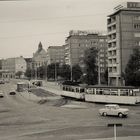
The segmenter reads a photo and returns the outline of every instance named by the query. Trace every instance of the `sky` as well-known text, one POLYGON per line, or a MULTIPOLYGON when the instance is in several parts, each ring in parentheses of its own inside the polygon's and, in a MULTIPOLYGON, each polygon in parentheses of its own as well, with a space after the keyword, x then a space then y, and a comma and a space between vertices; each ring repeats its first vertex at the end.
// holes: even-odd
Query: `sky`
MULTIPOLYGON (((22 56, 27 57, 32 57, 33 53, 37 50, 39 42, 41 41, 44 49, 47 50, 47 47, 52 46, 65 45, 65 40, 68 35, 70 30, 83 30, 102 31, 106 31, 107 27, 107 16, 113 12, 113 8, 121 3, 127 0, 15 0, 17 1, 12 0, 6 1, 8 0, 0 0, 0 58, 4 59, 6 58, 22 56)), ((136 1, 132 0, 130 1, 136 1)))

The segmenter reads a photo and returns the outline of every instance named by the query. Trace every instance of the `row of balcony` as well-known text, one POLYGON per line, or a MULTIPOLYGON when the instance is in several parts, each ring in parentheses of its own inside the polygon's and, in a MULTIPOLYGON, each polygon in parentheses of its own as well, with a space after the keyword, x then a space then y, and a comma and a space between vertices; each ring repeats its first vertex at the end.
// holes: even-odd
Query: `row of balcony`
POLYGON ((115 16, 107 19, 107 24, 108 26, 116 22, 116 17, 115 16))

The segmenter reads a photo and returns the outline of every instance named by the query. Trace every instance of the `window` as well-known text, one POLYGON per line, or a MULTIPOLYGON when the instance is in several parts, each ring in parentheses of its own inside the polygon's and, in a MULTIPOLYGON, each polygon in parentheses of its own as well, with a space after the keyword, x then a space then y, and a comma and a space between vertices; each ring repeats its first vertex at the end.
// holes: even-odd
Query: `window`
POLYGON ((140 37, 140 33, 134 33, 134 37, 140 37))
POLYGON ((112 68, 110 66, 109 71, 110 72, 112 72, 112 68))
POLYGON ((134 20, 140 20, 140 16, 136 16, 135 15, 134 20))
POLYGON ((103 42, 104 42, 104 39, 101 39, 98 41, 103 42))
POLYGON ((134 24, 134 29, 140 29, 140 24, 134 24))
POLYGON ((135 44, 136 46, 140 46, 140 41, 136 41, 135 44))

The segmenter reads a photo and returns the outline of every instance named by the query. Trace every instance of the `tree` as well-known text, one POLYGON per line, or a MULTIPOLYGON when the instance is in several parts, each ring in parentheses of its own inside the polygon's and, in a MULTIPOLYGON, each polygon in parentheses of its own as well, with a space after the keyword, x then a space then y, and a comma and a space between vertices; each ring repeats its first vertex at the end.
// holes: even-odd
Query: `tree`
POLYGON ((127 65, 125 69, 125 75, 124 73, 125 80, 125 84, 131 86, 140 86, 140 50, 138 49, 134 49, 133 52, 133 54, 131 55, 127 65))
POLYGON ((51 65, 50 63, 47 67, 47 79, 55 79, 55 64, 53 62, 51 65))
POLYGON ((75 65, 72 67, 72 71, 73 75, 72 73, 72 79, 76 81, 78 81, 82 75, 82 71, 79 65, 77 65, 79 64, 75 65))
POLYGON ((15 75, 19 77, 17 78, 21 78, 21 75, 24 73, 22 71, 18 71, 18 73, 17 71, 15 75))
POLYGON ((35 70, 33 69, 27 68, 25 74, 26 77, 30 79, 34 77, 35 77, 35 70))
POLYGON ((42 79, 46 77, 46 66, 42 66, 37 68, 38 77, 42 79))
POLYGON ((97 58, 98 52, 96 48, 94 47, 90 48, 89 47, 86 51, 85 49, 84 62, 86 65, 86 74, 84 76, 83 81, 87 84, 97 84, 98 73, 97 69, 98 70, 97 62, 97 58))
POLYGON ((71 71, 70 65, 64 64, 60 66, 59 65, 59 69, 60 73, 59 71, 59 77, 60 75, 63 79, 68 80, 70 79, 71 71))
POLYGON ((47 70, 47 78, 50 79, 55 79, 55 73, 57 77, 59 77, 57 76, 64 78, 62 79, 69 80, 70 78, 70 66, 65 64, 61 65, 58 63, 54 64, 56 63, 51 63, 53 64, 48 65, 47 70))
POLYGON ((106 69, 104 73, 104 75, 105 83, 108 84, 108 69, 106 69))

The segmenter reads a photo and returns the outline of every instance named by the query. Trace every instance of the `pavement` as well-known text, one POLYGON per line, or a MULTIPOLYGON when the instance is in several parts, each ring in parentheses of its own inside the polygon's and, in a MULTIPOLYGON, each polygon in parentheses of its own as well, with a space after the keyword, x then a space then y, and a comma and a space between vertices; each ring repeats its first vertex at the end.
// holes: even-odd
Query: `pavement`
MULTIPOLYGON (((46 81, 42 84, 44 84, 42 88, 48 91, 50 91, 56 94, 56 95, 60 95, 61 91, 60 86, 58 85, 54 82, 46 82, 46 81), (49 86, 49 87, 53 86, 51 87, 53 88, 48 88, 48 84, 49 86), (55 85, 55 89, 54 87, 55 85)), ((90 139, 80 139, 83 140, 140 140, 140 136, 129 136, 127 137, 119 137, 113 138, 115 137, 108 138, 104 138, 90 139)), ((69 107, 69 105, 65 105, 64 107, 69 107)))
POLYGON ((115 139, 114 137, 110 138, 106 138, 92 139, 80 139, 83 140, 140 140, 140 136, 129 136, 127 137, 118 137, 115 139))

